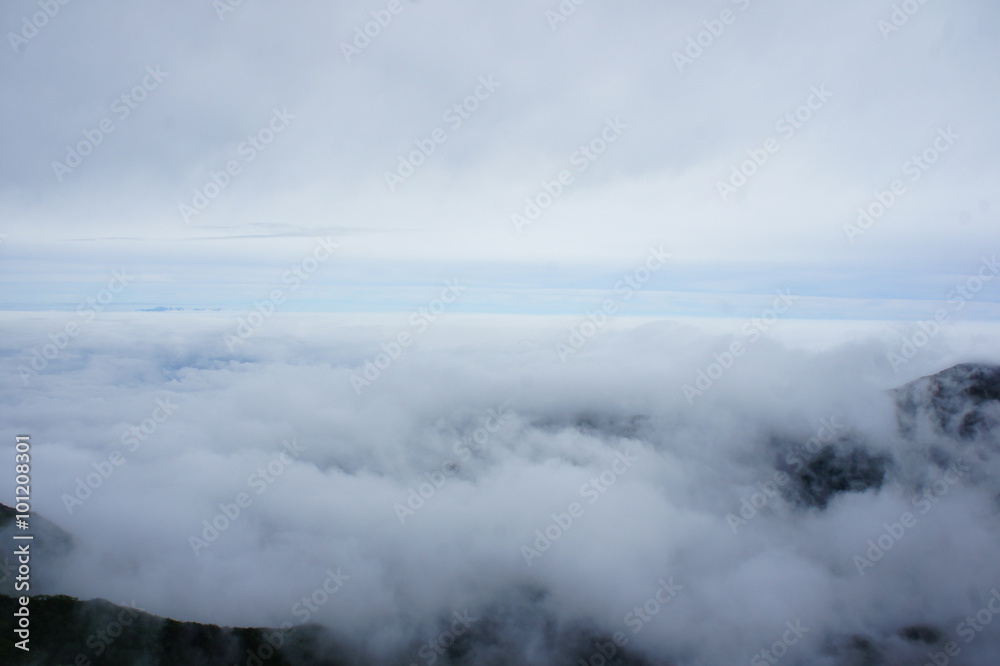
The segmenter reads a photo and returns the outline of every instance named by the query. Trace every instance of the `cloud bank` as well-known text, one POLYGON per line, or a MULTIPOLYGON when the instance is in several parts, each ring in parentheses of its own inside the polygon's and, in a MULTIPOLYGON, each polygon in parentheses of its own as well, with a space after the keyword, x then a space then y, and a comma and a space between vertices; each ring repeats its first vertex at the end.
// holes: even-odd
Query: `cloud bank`
MULTIPOLYGON (((867 654, 877 664, 923 659, 954 641, 965 664, 987 664, 1000 646, 995 624, 970 624, 1000 584, 997 438, 989 428, 968 438, 921 421, 902 431, 891 389, 960 360, 997 363, 989 324, 962 336, 951 330, 895 372, 886 359, 901 334, 882 324, 835 345, 795 322, 786 322, 784 340, 770 333, 750 344, 738 323, 723 332, 690 322, 659 321, 604 330, 563 363, 555 347, 568 333, 561 320, 441 325, 393 359, 383 346, 399 332, 392 325, 350 326, 334 316, 290 315, 275 319, 231 353, 224 342, 232 315, 174 312, 111 315, 98 321, 28 384, 8 375, 3 395, 14 424, 33 424, 35 508, 74 535, 73 556, 40 575, 47 591, 131 602, 153 613, 188 620, 245 626, 322 624, 336 641, 386 663, 460 663, 454 640, 470 663, 490 663, 487 653, 527 664, 587 660, 609 644, 631 658, 666 664, 766 663, 765 650, 785 663, 846 664, 867 654), (370 362, 386 366, 361 391, 350 380, 370 362), (696 385, 702 372, 712 383, 692 400, 682 387, 696 385), (725 354, 740 340, 746 351, 727 361, 725 354)), ((61 314, 4 326, 4 345, 10 354, 61 324, 61 314)))

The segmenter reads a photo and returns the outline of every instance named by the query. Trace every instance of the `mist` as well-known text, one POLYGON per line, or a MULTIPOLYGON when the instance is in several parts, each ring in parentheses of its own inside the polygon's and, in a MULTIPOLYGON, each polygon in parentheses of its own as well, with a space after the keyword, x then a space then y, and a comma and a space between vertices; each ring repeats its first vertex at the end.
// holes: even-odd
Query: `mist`
MULTIPOLYGON (((295 315, 273 320, 231 354, 223 342, 232 318, 216 313, 148 313, 115 316, 96 325, 26 387, 7 381, 5 402, 36 427, 35 509, 74 535, 74 554, 38 575, 46 591, 129 603, 157 615, 234 626, 323 625, 338 643, 379 658, 428 663, 444 654, 427 645, 447 629, 495 621, 524 663, 547 663, 546 622, 569 634, 581 627, 652 663, 687 664, 746 662, 787 638, 785 663, 841 664, 856 651, 919 659, 934 645, 905 638, 919 627, 933 627, 938 641, 958 641, 964 663, 985 664, 1000 644, 988 625, 967 646, 959 624, 987 604, 1000 579, 996 435, 961 441, 922 423, 904 437, 890 390, 947 366, 959 348, 967 361, 998 362, 978 330, 952 331, 897 372, 885 360, 897 341, 892 326, 868 324, 853 342, 824 341, 793 322, 783 322, 785 335, 766 335, 750 343, 739 322, 621 322, 594 336, 564 363, 556 347, 573 327, 549 317, 500 326, 469 320, 438 325, 423 342, 392 357, 384 350, 397 331, 384 324, 351 327, 335 316, 295 315), (822 448, 869 464, 875 481, 824 493, 795 474, 822 448), (351 379, 370 363, 386 366, 360 391, 351 379), (739 340, 747 349, 727 362, 724 354, 739 340), (505 613, 542 622, 496 621, 505 613)), ((4 341, 10 351, 33 337, 6 324, 4 341)), ((55 315, 37 317, 36 326, 53 326, 55 315)))

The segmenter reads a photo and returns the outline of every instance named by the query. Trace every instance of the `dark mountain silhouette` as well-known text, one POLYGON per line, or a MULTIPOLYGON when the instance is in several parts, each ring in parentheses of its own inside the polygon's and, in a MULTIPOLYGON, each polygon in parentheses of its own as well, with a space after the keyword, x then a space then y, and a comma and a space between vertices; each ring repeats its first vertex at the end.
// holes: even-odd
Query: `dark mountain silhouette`
POLYGON ((991 437, 996 441, 1000 424, 1000 366, 968 363, 957 365, 936 374, 915 380, 893 391, 897 406, 897 415, 901 431, 906 437, 915 437, 920 431, 922 426, 930 426, 936 433, 965 440, 991 437))

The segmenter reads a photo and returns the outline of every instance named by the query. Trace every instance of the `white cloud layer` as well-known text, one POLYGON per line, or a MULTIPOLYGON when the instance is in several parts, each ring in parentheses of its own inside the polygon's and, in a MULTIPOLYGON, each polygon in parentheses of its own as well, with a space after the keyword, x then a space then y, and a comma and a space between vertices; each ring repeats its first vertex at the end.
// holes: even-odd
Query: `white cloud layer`
MULTIPOLYGON (((0 165, 1 279, 15 295, 0 302, 5 309, 64 308, 78 276, 96 280, 122 266, 143 273, 140 305, 235 307, 247 303, 300 252, 295 239, 332 233, 344 237, 344 251, 325 283, 373 289, 382 297, 460 264, 479 264, 485 284, 503 290, 513 275, 550 288, 550 272, 630 265, 652 243, 667 244, 679 265, 721 276, 721 283, 689 285, 689 292, 741 293, 736 274, 751 276, 750 293, 770 293, 768 277, 809 267, 842 286, 841 297, 865 297, 836 276, 848 273, 884 288, 886 298, 912 299, 914 284, 931 279, 916 297, 933 300, 951 274, 968 270, 996 245, 997 43, 985 26, 996 24, 998 8, 991 1, 904 3, 919 9, 895 30, 884 29, 898 3, 851 0, 828 6, 795 2, 722 2, 713 7, 642 3, 582 3, 563 23, 550 19, 559 3, 454 4, 400 0, 399 12, 359 54, 346 58, 343 49, 385 4, 304 2, 293 7, 248 1, 219 17, 212 3, 122 3, 114 21, 84 4, 67 3, 29 39, 0 48, 3 82, 24 94, 0 99, 0 120, 9 131, 0 165), (546 207, 528 228, 517 234, 511 215, 527 210, 526 198, 546 207), (404 173, 399 160, 421 162, 399 187, 389 188, 386 172, 404 173), (550 204, 538 197, 565 171, 573 178, 550 204), (607 120, 628 126, 605 147, 603 134, 607 120), (57 168, 74 152, 88 152, 68 174, 57 168), (863 234, 844 229, 858 223, 860 207, 871 213, 863 234), (677 68, 677 55, 700 50, 692 64, 677 68), (193 217, 180 208, 208 204, 193 217), (732 21, 719 28, 722 11, 731 11, 732 21)), ((300 310, 359 310, 360 299, 330 290, 300 295, 300 310)), ((0 10, 0 26, 16 36, 39 10, 37 3, 5 3, 0 10)), ((656 315, 688 315, 661 302, 656 315)))
MULTIPOLYGON (((516 630, 517 618, 550 617, 562 628, 582 626, 606 638, 623 631, 629 649, 660 664, 745 663, 784 638, 788 622, 808 628, 782 663, 842 664, 866 641, 889 660, 922 659, 935 646, 903 638, 904 628, 928 625, 959 645, 968 664, 988 664, 1000 645, 993 625, 966 644, 958 627, 985 604, 1000 582, 997 441, 956 442, 925 432, 911 441, 899 435, 889 389, 960 361, 997 362, 994 325, 947 329, 894 372, 886 354, 900 350, 901 332, 882 325, 802 325, 787 321, 753 342, 739 327, 663 321, 602 330, 562 364, 555 347, 579 321, 546 320, 438 324, 387 364, 379 355, 400 329, 392 325, 359 326, 330 315, 287 315, 273 319, 229 354, 223 341, 234 320, 221 314, 152 313, 103 316, 26 384, 13 374, 4 378, 7 440, 28 428, 34 443, 34 507, 79 539, 70 562, 43 574, 49 591, 137 603, 151 612, 176 618, 235 625, 324 624, 341 640, 393 658, 427 663, 413 651, 443 630, 438 620, 459 611, 494 619, 513 613, 499 630, 515 637, 522 656, 544 634, 539 626, 516 630), (825 508, 803 506, 781 492, 767 496, 787 457, 833 422, 837 451, 856 446, 891 460, 882 488, 835 494, 825 508), (747 348, 692 402, 682 390, 717 363, 735 340, 747 348), (869 550, 908 511, 915 521, 871 567, 858 566, 869 550), (347 577, 339 589, 314 611, 301 604, 331 573, 347 577), (679 586, 663 609, 642 622, 634 609, 654 597, 661 584, 679 586), (937 481, 946 488, 924 513, 917 493, 937 481), (369 386, 351 386, 368 361, 384 366, 369 386), (952 482, 948 466, 961 463, 970 469, 952 482), (228 524, 214 539, 202 521, 228 524), (97 485, 79 503, 78 484, 97 485), (546 549, 535 530, 554 536, 546 549), (117 449, 124 463, 107 462, 117 449)), ((63 314, 3 319, 3 351, 13 357, 65 323, 63 314)))

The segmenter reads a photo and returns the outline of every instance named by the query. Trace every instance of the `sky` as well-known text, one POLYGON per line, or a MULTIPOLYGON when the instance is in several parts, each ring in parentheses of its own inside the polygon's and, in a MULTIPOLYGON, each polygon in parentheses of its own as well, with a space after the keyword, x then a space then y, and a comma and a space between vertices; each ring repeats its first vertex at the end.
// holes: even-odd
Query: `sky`
MULTIPOLYGON (((998 113, 996 4, 986 1, 918 3, 895 15, 893 2, 809 3, 748 0, 706 3, 543 3, 303 2, 290 7, 252 0, 168 3, 55 4, 10 1, 0 11, 6 44, 0 50, 2 157, 0 161, 0 307, 9 310, 73 310, 123 271, 133 279, 107 308, 127 311, 160 307, 248 311, 278 287, 286 298, 281 311, 378 313, 411 311, 432 299, 449 279, 468 285, 455 313, 572 314, 594 306, 655 247, 671 256, 620 312, 627 316, 747 316, 782 288, 804 298, 796 317, 913 320, 928 316, 996 250, 998 113), (294 289, 285 274, 313 255, 319 238, 338 247, 294 289), (858 207, 881 213, 860 228, 858 207)), ((979 292, 963 316, 994 321, 1000 312, 995 284, 979 292)))

